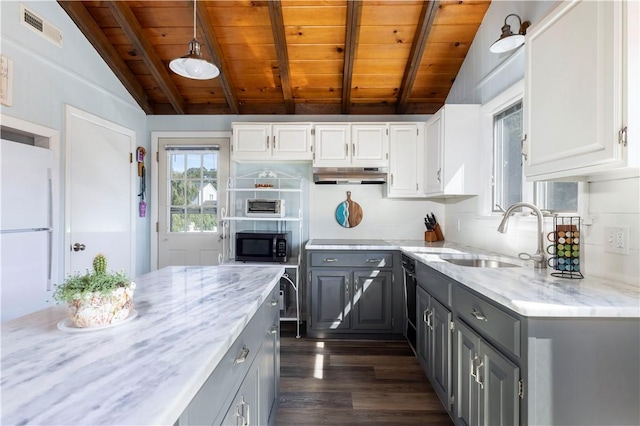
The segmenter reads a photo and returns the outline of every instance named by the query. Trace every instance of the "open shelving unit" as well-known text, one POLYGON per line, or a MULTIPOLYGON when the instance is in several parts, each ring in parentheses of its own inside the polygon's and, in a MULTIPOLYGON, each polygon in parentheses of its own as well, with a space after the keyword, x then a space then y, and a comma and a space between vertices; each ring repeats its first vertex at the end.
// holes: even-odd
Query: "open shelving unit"
POLYGON ((296 321, 296 337, 300 338, 300 267, 302 259, 303 207, 303 181, 301 176, 292 176, 280 172, 266 171, 261 171, 239 176, 229 177, 227 186, 226 207, 221 208, 223 249, 221 263, 235 262, 235 234, 242 231, 253 230, 262 230, 282 232, 289 230, 292 234, 289 261, 283 265, 286 271, 281 280, 281 296, 284 300, 281 309, 280 321, 296 321), (247 199, 281 199, 285 201, 285 217, 250 217, 245 214, 244 207, 247 199))

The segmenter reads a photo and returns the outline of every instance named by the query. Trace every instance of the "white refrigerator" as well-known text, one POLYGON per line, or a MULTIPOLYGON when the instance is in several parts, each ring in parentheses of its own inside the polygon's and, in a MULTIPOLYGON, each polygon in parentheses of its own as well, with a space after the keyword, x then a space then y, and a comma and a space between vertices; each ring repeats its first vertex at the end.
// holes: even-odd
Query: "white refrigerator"
POLYGON ((51 275, 52 249, 52 191, 51 176, 53 164, 53 154, 51 150, 1 139, 0 151, 0 277, 1 299, 1 321, 4 322, 50 306, 52 291, 51 275))

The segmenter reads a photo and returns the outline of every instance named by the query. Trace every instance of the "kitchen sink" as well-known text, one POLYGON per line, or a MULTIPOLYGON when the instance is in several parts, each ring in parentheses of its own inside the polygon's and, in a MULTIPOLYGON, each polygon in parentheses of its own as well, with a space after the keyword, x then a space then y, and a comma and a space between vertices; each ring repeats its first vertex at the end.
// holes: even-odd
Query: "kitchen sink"
POLYGON ((470 258, 454 258, 440 257, 444 260, 455 265, 468 267, 489 268, 521 267, 520 265, 499 260, 492 259, 470 258))

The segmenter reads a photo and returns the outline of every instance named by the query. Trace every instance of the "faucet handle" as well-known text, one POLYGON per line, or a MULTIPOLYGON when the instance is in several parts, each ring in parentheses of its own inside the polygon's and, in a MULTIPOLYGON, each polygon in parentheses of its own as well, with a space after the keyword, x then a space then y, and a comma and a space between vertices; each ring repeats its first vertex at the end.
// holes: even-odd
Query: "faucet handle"
POLYGON ((530 260, 534 261, 534 266, 537 268, 542 268, 540 269, 546 268, 546 259, 544 254, 542 253, 531 254, 527 253, 519 253, 518 258, 526 261, 530 260))

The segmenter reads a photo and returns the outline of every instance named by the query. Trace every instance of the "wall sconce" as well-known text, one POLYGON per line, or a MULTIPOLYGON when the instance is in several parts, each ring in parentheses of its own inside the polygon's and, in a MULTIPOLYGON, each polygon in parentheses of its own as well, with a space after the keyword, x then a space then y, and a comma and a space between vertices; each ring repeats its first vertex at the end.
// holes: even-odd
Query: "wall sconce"
POLYGON ((491 45, 490 52, 495 53, 502 53, 510 51, 524 44, 525 39, 526 29, 532 24, 528 21, 522 22, 521 18, 516 14, 509 14, 505 19, 500 38, 491 45), (512 16, 517 18, 519 23, 519 29, 518 34, 513 34, 510 25, 507 24, 507 19, 512 16))

